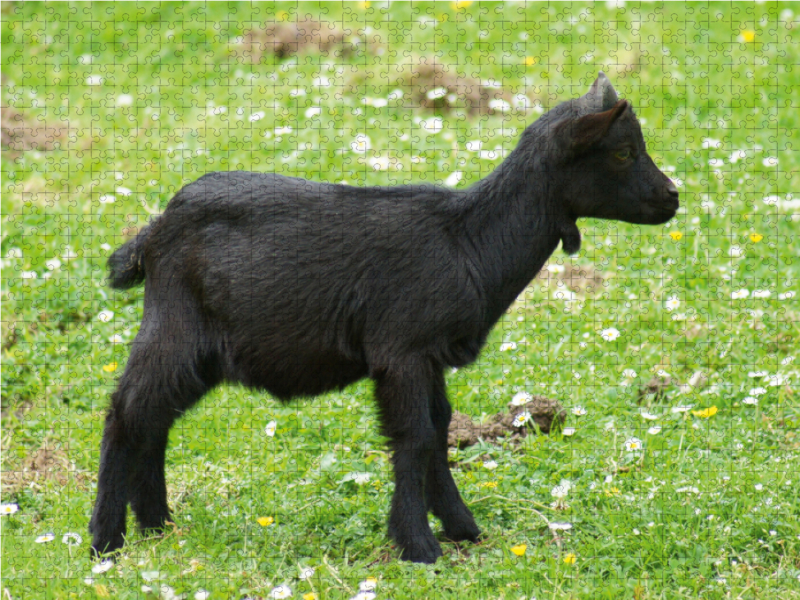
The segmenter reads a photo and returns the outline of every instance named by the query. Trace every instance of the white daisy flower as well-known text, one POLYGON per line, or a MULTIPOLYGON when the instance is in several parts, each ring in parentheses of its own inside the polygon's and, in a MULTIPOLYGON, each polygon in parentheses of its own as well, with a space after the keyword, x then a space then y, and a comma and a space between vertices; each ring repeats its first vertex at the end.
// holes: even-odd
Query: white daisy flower
POLYGON ((430 90, 426 93, 426 97, 430 100, 434 100, 445 97, 448 92, 447 88, 443 87, 438 87, 430 90))
POLYGON ((787 291, 789 292, 785 292, 778 295, 778 299, 781 300, 785 300, 793 298, 796 294, 794 291, 787 291))
POLYGON ((514 342, 505 342, 500 344, 499 350, 502 352, 510 350, 514 350, 517 348, 517 344, 514 342))
POLYGON ((377 579, 374 577, 367 577, 364 581, 360 582, 359 587, 360 592, 373 592, 377 587, 377 579))
POLYGON ((702 149, 717 149, 721 147, 722 143, 721 141, 716 139, 710 138, 704 138, 702 141, 702 149))
POLYGON ((493 470, 493 469, 497 468, 498 464, 496 461, 492 460, 488 460, 483 462, 483 467, 489 470, 493 470))
POLYGON ((106 572, 110 570, 114 565, 113 560, 109 559, 105 559, 92 567, 92 573, 97 574, 101 574, 106 572))
POLYGON ((367 135, 363 134, 358 134, 355 139, 351 144, 352 151, 361 154, 365 153, 371 149, 371 143, 370 139, 367 135))
POLYGON ((621 335, 618 329, 612 327, 602 330, 600 333, 601 337, 606 341, 615 341, 621 335))
POLYGON ((730 257, 735 258, 741 257, 744 253, 744 249, 740 246, 736 245, 734 245, 730 248, 728 253, 730 257))
POLYGON ((274 437, 276 430, 277 425, 276 421, 271 421, 266 425, 265 430, 265 434, 269 437, 274 437))
POLYGON ((342 481, 352 481, 359 485, 363 485, 367 483, 370 479, 371 475, 367 472, 356 472, 347 474, 342 481))
POLYGON ((501 112, 507 112, 511 110, 511 105, 506 101, 502 99, 491 99, 488 104, 489 109, 494 111, 501 112))
POLYGON ((83 540, 79 534, 71 532, 68 532, 62 536, 62 543, 72 546, 81 544, 83 540))
POLYGON ((762 387, 756 387, 758 388, 754 388, 749 391, 749 395, 754 396, 759 396, 767 393, 766 389, 762 387))
POLYGON ((569 437, 573 436, 576 432, 576 428, 572 427, 564 427, 562 431, 562 435, 568 437, 569 437))
POLYGON ((441 132, 444 127, 444 122, 442 118, 437 117, 433 117, 425 120, 421 120, 420 126, 428 132, 433 134, 441 132))
POLYGON ((740 160, 744 160, 747 156, 747 152, 744 150, 736 150, 731 153, 729 158, 729 162, 734 164, 740 160))
POLYGON ((311 567, 306 567, 301 570, 299 575, 299 579, 304 580, 310 579, 314 574, 315 572, 315 568, 311 567))
POLYGON ((640 415, 643 419, 648 420, 655 420, 659 418, 659 416, 651 413, 646 410, 641 410, 640 415))
POLYGON ((292 596, 292 592, 290 588, 286 585, 279 585, 271 590, 270 597, 277 600, 280 600, 288 598, 292 596))
POLYGON ((131 106, 134 100, 133 96, 129 94, 122 94, 117 97, 116 101, 116 105, 122 107, 131 106))
POLYGON ((525 425, 531 417, 531 415, 528 411, 524 411, 517 415, 512 423, 513 427, 521 427, 525 425))
POLYGON ((681 302, 677 296, 670 296, 666 302, 666 307, 668 311, 672 311, 678 308, 681 302))
POLYGON ((573 525, 568 522, 550 522, 548 525, 549 529, 553 531, 566 531, 572 529, 573 525))
POLYGON ((379 156, 377 157, 370 157, 367 162, 371 166, 374 171, 383 171, 387 170, 390 166, 390 161, 389 157, 383 156, 379 156))
POLYGON ((445 185, 449 187, 454 187, 461 181, 463 177, 463 173, 460 171, 454 171, 444 182, 445 185))
POLYGON ((53 258, 46 261, 45 265, 49 270, 53 271, 58 269, 61 265, 62 264, 60 260, 56 258, 53 258))
POLYGON ((292 133, 293 129, 291 126, 282 126, 284 127, 279 127, 275 129, 274 130, 274 134, 277 136, 287 135, 291 133, 292 133))
POLYGON ((13 514, 19 511, 19 506, 15 503, 4 503, 0 505, 0 516, 13 514))
POLYGON ((211 593, 208 591, 202 589, 197 591, 194 595, 194 600, 206 600, 211 597, 211 593))
POLYGON ((510 403, 515 406, 520 406, 526 404, 532 400, 532 395, 526 392, 522 391, 514 395, 510 403))
POLYGON ((322 111, 323 110, 319 107, 313 106, 306 109, 305 114, 304 112, 306 118, 308 119, 321 115, 322 111))
POLYGON ((482 141, 478 140, 474 140, 476 141, 470 141, 466 143, 466 147, 469 151, 474 152, 479 152, 481 149, 482 145, 482 141))
POLYGON ((638 438, 632 437, 625 441, 624 445, 627 451, 639 451, 643 449, 642 441, 638 438))
POLYGON ((734 299, 743 299, 748 297, 750 293, 748 289, 742 289, 731 293, 731 298, 734 299))
POLYGON ((96 75, 91 75, 86 78, 86 85, 91 86, 100 86, 103 82, 103 77, 96 75))
POLYGON ((651 427, 650 427, 647 432, 650 435, 656 435, 661 432, 662 428, 661 426, 656 425, 651 427))
POLYGON ((47 543, 51 542, 55 540, 55 534, 50 532, 39 536, 35 539, 35 543, 41 544, 42 543, 47 543))
POLYGON ((103 310, 97 314, 97 319, 102 322, 108 322, 112 320, 114 316, 113 312, 109 310, 103 310))
POLYGON ((571 409, 572 414, 576 416, 585 416, 588 412, 584 407, 580 406, 576 406, 571 409))
POLYGON ((622 374, 624 378, 629 379, 633 379, 637 377, 637 373, 634 370, 630 369, 625 369, 622 374))
POLYGON ((676 414, 679 413, 685 413, 690 411, 693 407, 693 405, 679 405, 679 406, 672 407, 671 412, 676 414))
POLYGON ((551 491, 551 496, 557 499, 561 499, 565 498, 568 494, 572 486, 568 480, 563 480, 560 484, 555 486, 551 491))
POLYGON ((766 167, 775 167, 777 166, 779 161, 777 157, 765 157, 762 161, 763 166, 766 167))

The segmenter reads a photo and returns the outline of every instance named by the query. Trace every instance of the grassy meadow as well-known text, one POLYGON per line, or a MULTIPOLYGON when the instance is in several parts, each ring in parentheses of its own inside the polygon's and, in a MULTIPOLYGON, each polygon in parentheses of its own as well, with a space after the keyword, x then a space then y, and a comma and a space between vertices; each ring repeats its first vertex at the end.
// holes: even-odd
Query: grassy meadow
POLYGON ((800 306, 800 154, 800 6, 788 3, 483 3, 2 2, 2 598, 257 598, 350 599, 800 598, 800 306), (541 112, 585 92, 601 69, 638 113, 653 160, 680 186, 682 208, 673 220, 657 228, 585 219, 581 253, 568 258, 560 249, 498 324, 477 363, 447 375, 452 405, 479 422, 502 410, 521 392, 557 399, 568 411, 564 430, 528 437, 518 446, 501 439, 452 452, 454 478, 487 538, 479 545, 443 543, 444 555, 433 567, 400 562, 385 532, 393 480, 384 438, 379 437, 369 382, 288 406, 241 386, 220 386, 171 430, 166 484, 176 523, 164 536, 144 538, 129 515, 129 539, 114 565, 90 561, 87 526, 94 500, 104 412, 141 320, 143 287, 120 293, 107 287, 105 262, 110 253, 165 206, 179 188, 211 170, 253 170, 355 185, 419 183, 467 187, 493 170, 541 112), (315 41, 291 32, 297 20, 324 24, 315 41))

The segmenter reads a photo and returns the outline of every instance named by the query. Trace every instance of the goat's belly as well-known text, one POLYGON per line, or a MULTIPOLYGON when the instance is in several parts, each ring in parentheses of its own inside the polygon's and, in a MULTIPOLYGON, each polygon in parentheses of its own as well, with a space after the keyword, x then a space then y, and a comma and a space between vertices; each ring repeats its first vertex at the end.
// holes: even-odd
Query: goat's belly
POLYGON ((231 379, 249 387, 265 390, 282 400, 305 396, 314 396, 335 390, 339 390, 369 375, 366 363, 352 361, 334 352, 300 352, 295 348, 293 352, 270 352, 267 356, 262 352, 251 352, 248 357, 242 357, 235 365, 231 365, 231 379))

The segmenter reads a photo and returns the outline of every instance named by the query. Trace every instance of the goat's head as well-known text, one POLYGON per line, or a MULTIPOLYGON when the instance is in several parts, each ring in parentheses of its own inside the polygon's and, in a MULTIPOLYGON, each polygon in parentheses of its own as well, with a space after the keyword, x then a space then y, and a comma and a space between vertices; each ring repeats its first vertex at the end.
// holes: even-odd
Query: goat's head
POLYGON ((556 167, 560 175, 556 193, 565 203, 571 218, 588 217, 619 220, 639 224, 662 224, 674 216, 679 206, 679 193, 673 182, 658 169, 647 152, 640 125, 629 103, 620 99, 607 77, 601 72, 587 94, 564 104, 551 111, 550 123, 551 141, 558 163, 556 167))

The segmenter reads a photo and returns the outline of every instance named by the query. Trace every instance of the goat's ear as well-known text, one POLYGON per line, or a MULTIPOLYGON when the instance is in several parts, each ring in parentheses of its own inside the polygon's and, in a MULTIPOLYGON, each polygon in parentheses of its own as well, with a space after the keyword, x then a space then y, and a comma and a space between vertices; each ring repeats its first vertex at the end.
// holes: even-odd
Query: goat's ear
POLYGON ((587 104, 592 104, 596 112, 611 109, 618 101, 618 96, 613 86, 610 81, 601 70, 598 76, 592 85, 589 91, 584 97, 587 104))
POLYGON ((556 136, 562 146, 570 156, 577 156, 587 151, 605 137, 613 124, 629 107, 627 100, 619 100, 611 109, 604 112, 588 114, 577 119, 564 121, 557 128, 556 136))

